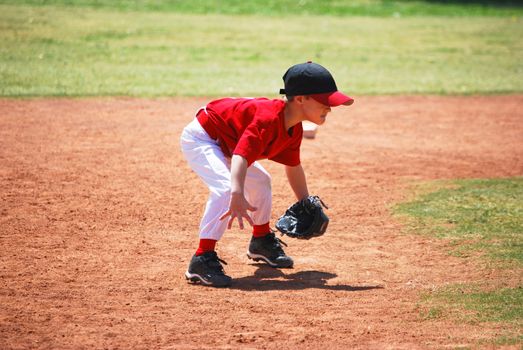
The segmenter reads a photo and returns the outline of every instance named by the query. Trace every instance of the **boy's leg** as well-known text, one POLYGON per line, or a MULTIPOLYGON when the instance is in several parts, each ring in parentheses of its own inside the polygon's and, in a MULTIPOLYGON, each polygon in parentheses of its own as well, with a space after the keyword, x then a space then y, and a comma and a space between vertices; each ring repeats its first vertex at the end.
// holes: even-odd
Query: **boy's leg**
POLYGON ((184 130, 181 137, 182 150, 190 166, 207 185, 210 192, 203 217, 200 224, 200 245, 196 253, 192 258, 185 275, 188 280, 216 287, 225 287, 231 284, 232 279, 224 273, 221 261, 214 250, 215 242, 221 238, 226 228, 227 220, 218 220, 228 206, 230 195, 230 161, 227 160, 216 141, 211 139, 195 118, 184 130))
POLYGON ((247 170, 244 189, 245 191, 245 197, 250 204, 257 208, 257 210, 249 213, 255 225, 261 225, 269 223, 271 217, 272 201, 272 187, 270 174, 264 169, 262 165, 255 161, 247 170))
POLYGON ((182 150, 191 168, 202 180, 209 187, 209 196, 201 222, 199 235, 201 239, 210 239, 219 240, 223 235, 227 226, 227 220, 219 220, 219 217, 227 210, 230 199, 230 159, 226 158, 217 142, 208 136, 196 119, 185 128, 181 138, 182 150))
POLYGON ((272 205, 272 193, 271 178, 268 172, 258 162, 254 162, 248 169, 245 184, 245 188, 246 198, 250 204, 258 209, 252 213, 252 218, 255 225, 253 229, 253 235, 250 241, 247 256, 256 261, 263 261, 273 267, 284 268, 293 267, 293 260, 284 253, 281 242, 270 229, 269 222, 270 222, 272 205))

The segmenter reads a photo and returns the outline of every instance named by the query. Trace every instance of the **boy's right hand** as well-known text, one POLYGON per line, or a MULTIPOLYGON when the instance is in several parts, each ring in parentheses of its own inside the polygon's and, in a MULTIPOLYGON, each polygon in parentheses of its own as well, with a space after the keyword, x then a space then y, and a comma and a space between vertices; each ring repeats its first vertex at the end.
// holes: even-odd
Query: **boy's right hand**
POLYGON ((219 220, 224 220, 227 216, 231 216, 228 223, 228 229, 231 229, 234 219, 237 218, 240 229, 244 229, 243 218, 245 218, 250 225, 254 226, 253 222, 247 211, 255 211, 258 209, 254 207, 247 201, 242 193, 232 193, 231 196, 230 203, 228 211, 221 216, 219 220))

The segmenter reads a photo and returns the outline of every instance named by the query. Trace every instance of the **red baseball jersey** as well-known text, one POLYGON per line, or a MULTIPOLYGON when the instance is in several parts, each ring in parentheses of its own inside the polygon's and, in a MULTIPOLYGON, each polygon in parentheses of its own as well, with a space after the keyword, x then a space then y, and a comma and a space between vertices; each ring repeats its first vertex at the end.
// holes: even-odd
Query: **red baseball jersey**
POLYGON ((225 98, 210 102, 206 107, 206 111, 200 112, 197 117, 202 126, 212 138, 218 140, 225 155, 229 157, 234 154, 244 157, 250 166, 255 160, 268 159, 290 166, 300 165, 300 148, 303 132, 302 124, 298 123, 287 131, 284 125, 284 113, 285 101, 277 99, 257 98, 225 98))

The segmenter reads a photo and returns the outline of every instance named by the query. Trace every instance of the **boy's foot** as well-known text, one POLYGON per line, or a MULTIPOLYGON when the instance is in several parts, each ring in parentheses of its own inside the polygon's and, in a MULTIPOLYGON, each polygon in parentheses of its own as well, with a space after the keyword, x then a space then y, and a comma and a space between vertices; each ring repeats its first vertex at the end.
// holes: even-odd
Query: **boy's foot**
POLYGON ((186 279, 197 284, 199 282, 207 286, 220 287, 226 287, 231 285, 232 279, 224 273, 221 263, 227 264, 223 260, 219 259, 216 252, 212 251, 198 256, 194 255, 191 260, 188 269, 185 273, 186 279))
POLYGON ((293 266, 293 262, 292 258, 286 255, 282 248, 281 244, 286 244, 276 237, 274 231, 265 236, 257 238, 252 236, 248 249, 247 256, 255 261, 263 260, 272 267, 283 268, 289 268, 293 266))

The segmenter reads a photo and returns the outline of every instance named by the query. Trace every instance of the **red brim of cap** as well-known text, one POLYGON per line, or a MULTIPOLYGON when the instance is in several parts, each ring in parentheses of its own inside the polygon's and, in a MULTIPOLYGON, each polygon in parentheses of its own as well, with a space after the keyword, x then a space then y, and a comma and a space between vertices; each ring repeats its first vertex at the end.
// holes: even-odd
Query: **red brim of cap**
POLYGON ((309 95, 315 100, 327 106, 334 107, 342 105, 350 106, 354 103, 354 99, 338 91, 330 93, 316 94, 309 95))

